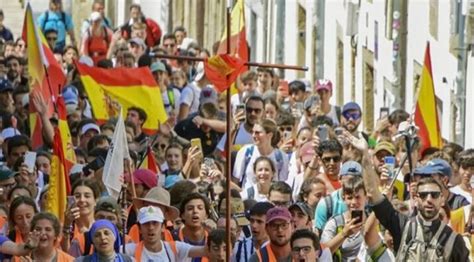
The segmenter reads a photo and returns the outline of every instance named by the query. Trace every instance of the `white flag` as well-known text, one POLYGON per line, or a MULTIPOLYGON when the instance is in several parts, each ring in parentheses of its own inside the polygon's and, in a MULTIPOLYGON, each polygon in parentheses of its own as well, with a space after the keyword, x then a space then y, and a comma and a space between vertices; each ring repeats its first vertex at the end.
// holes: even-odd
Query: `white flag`
POLYGON ((114 132, 112 140, 105 163, 103 173, 102 180, 110 196, 115 197, 113 198, 118 199, 121 189, 123 183, 124 165, 124 159, 130 159, 127 140, 126 135, 125 126, 121 110, 114 132))

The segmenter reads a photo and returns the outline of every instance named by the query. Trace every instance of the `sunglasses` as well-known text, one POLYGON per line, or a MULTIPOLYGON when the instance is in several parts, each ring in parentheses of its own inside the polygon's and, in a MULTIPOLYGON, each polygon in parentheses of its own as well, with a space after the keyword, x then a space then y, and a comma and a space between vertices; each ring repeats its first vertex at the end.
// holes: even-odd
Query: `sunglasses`
POLYGON ((50 41, 55 41, 58 39, 54 37, 47 37, 47 40, 50 41))
POLYGON ((351 112, 347 111, 349 112, 345 112, 342 114, 345 119, 349 120, 351 119, 356 120, 360 119, 361 115, 361 113, 359 112, 351 112))
POLYGON ((289 126, 285 127, 283 126, 278 129, 282 132, 286 131, 291 132, 293 129, 293 127, 289 126))
POLYGON ((322 158, 322 161, 327 164, 328 163, 332 162, 331 161, 331 160, 335 163, 340 162, 341 160, 341 156, 334 156, 332 157, 326 157, 322 158))
POLYGON ((262 111, 262 109, 258 108, 256 108, 246 107, 246 112, 250 114, 250 113, 255 112, 257 114, 261 113, 262 111))
POLYGON ((441 196, 441 192, 439 191, 427 191, 425 192, 418 192, 418 198, 419 196, 422 200, 426 200, 429 194, 430 196, 431 194, 431 198, 436 199, 437 199, 441 196))

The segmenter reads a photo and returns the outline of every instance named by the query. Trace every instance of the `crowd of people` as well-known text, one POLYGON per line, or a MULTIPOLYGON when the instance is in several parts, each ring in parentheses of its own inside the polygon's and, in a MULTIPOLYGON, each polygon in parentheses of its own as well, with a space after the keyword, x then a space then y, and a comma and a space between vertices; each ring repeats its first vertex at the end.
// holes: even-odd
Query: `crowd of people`
POLYGON ((63 11, 61 0, 50 0, 49 9, 40 15, 36 22, 67 77, 67 84, 62 88, 76 161, 68 174, 72 187, 63 221, 47 211, 52 158, 53 126, 58 124, 57 115, 48 116, 46 99, 39 93, 30 93, 25 41, 20 37, 15 38, 3 23, 4 13, 0 10, 0 133, 1 155, 0 176, 0 261, 233 261, 237 262, 314 261, 471 261, 471 243, 474 230, 472 204, 474 164, 474 151, 445 140, 442 149, 423 146, 417 134, 396 135, 412 124, 412 116, 401 108, 379 118, 372 132, 363 132, 360 126, 364 111, 360 105, 351 101, 339 107, 330 103, 334 87, 329 79, 320 79, 312 83, 305 79, 281 80, 271 68, 252 68, 240 75, 236 82, 237 91, 231 98, 231 112, 227 112, 225 93, 219 94, 206 76, 203 64, 183 59, 159 59, 155 54, 163 54, 206 58, 216 53, 219 43, 206 50, 180 26, 165 34, 157 23, 143 15, 140 5, 131 4, 126 24, 114 27, 104 13, 104 1, 94 0, 89 18, 83 21, 79 36, 75 36, 72 16, 63 11), (155 134, 147 134, 142 128, 148 116, 137 100, 135 106, 126 109, 125 127, 132 162, 123 175, 126 187, 119 200, 109 196, 102 180, 104 165, 118 119, 99 125, 94 118, 86 90, 77 73, 75 62, 103 68, 119 68, 148 67, 160 89, 168 119, 155 134), (32 149, 29 108, 31 102, 41 115, 44 145, 32 149), (158 169, 157 173, 138 165, 151 147, 158 169), (231 182, 225 179, 225 161, 230 161, 232 167, 231 182), (226 138, 232 141, 231 157, 227 159, 226 138), (231 115, 232 129, 226 133, 226 114, 231 115), (226 206, 226 189, 231 189, 230 211, 226 206), (230 260, 225 256, 228 243, 232 252, 230 260), (231 221, 226 221, 227 212, 231 213, 231 221), (225 231, 227 222, 232 230, 225 231))

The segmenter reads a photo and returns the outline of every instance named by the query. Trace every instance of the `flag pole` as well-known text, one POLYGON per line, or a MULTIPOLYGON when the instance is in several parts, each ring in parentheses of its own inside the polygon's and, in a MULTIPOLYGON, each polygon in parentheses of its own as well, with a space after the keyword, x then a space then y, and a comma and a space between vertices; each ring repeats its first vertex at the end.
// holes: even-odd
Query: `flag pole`
MULTIPOLYGON (((230 200, 231 170, 231 141, 230 137, 231 129, 231 115, 232 111, 231 102, 231 96, 230 87, 228 87, 226 95, 226 104, 227 108, 226 119, 226 129, 227 133, 226 140, 226 164, 225 168, 226 172, 226 233, 226 255, 227 261, 230 261, 232 248, 231 242, 230 225, 231 215, 230 200)), ((227 0, 226 17, 226 36, 227 40, 226 45, 226 54, 230 55, 230 51, 231 45, 230 46, 231 35, 231 16, 232 0, 227 0)), ((229 80, 229 74, 225 77, 229 80)))

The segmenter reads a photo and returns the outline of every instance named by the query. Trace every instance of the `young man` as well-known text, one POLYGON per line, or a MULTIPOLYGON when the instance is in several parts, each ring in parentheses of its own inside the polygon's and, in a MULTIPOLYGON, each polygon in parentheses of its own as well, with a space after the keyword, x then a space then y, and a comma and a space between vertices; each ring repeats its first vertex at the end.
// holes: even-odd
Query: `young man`
POLYGON ((250 258, 249 262, 261 262, 284 261, 291 261, 291 255, 290 238, 292 233, 291 220, 291 215, 287 208, 283 207, 275 207, 267 211, 266 217, 267 217, 265 228, 270 240, 269 244, 261 248, 250 258))
POLYGON ((144 141, 148 136, 143 132, 142 128, 147 119, 147 113, 142 109, 138 107, 131 107, 128 109, 126 123, 131 123, 134 127, 135 135, 136 133, 134 140, 135 142, 140 143, 144 141))
POLYGON ((136 261, 165 261, 163 262, 185 261, 189 260, 193 257, 202 257, 206 256, 206 251, 205 247, 194 247, 186 243, 177 241, 177 242, 170 243, 162 240, 161 237, 162 224, 164 220, 164 215, 160 208, 152 206, 146 206, 139 209, 138 220, 140 227, 140 233, 143 239, 138 244, 132 243, 126 245, 126 254, 134 257, 136 261))
POLYGON ((357 130, 362 120, 362 112, 360 106, 355 102, 347 102, 343 107, 342 112, 341 123, 342 127, 346 129, 349 132, 355 137, 359 139, 364 139, 368 142, 368 135, 363 132, 357 130))
POLYGON ((254 94, 256 92, 258 77, 256 72, 250 70, 246 72, 239 76, 240 79, 238 89, 238 93, 233 95, 232 94, 231 101, 233 112, 235 112, 237 105, 241 104, 245 102, 244 99, 245 99, 250 95, 254 94))
POLYGON ((258 92, 262 95, 266 94, 268 92, 274 92, 272 89, 273 84, 274 72, 272 69, 259 67, 257 70, 258 76, 258 86, 257 88, 258 92))
MULTIPOLYGON (((430 177, 421 178, 417 184, 415 200, 418 208, 417 216, 411 218, 396 211, 388 199, 384 197, 378 187, 378 179, 373 166, 366 146, 363 150, 363 162, 364 170, 363 177, 370 205, 380 223, 393 235, 394 249, 397 254, 397 261, 412 261, 422 258, 428 258, 434 261, 438 259, 440 261, 469 261, 469 252, 461 236, 457 234, 450 228, 440 220, 439 215, 440 209, 446 200, 442 193, 444 186, 437 180, 430 177)), ((430 165, 416 169, 415 173, 430 173, 434 174, 439 173, 430 165)))
POLYGON ((314 216, 314 214, 306 203, 302 202, 297 202, 295 203, 289 207, 289 210, 292 216, 292 221, 294 228, 294 230, 301 229, 307 229, 311 230, 313 227, 313 223, 312 223, 314 216))
POLYGON ((11 31, 12 30, 10 30, 4 26, 3 21, 4 23, 4 13, 2 9, 0 9, 0 39, 2 39, 6 42, 7 41, 13 41, 14 39, 13 35, 11 31))
POLYGON ((239 240, 235 246, 233 253, 233 257, 235 257, 235 262, 248 262, 253 254, 268 243, 268 236, 265 229, 266 219, 266 215, 267 211, 274 207, 273 204, 266 202, 258 202, 249 210, 248 215, 252 236, 250 239, 246 238, 239 240))
POLYGON ((317 150, 318 155, 321 163, 323 167, 324 173, 318 175, 326 184, 328 193, 331 193, 341 188, 341 183, 339 179, 339 175, 341 164, 343 149, 340 143, 336 140, 330 140, 321 142, 317 150))
POLYGON ((72 46, 78 46, 74 34, 74 27, 72 17, 68 14, 63 11, 62 0, 50 0, 49 9, 38 17, 37 23, 42 31, 45 32, 49 29, 55 29, 58 34, 58 38, 56 44, 53 48, 61 52, 65 46, 66 42, 66 34, 68 34, 70 38, 72 46))
POLYGON ((292 201, 292 189, 286 182, 280 181, 276 181, 271 184, 268 195, 268 201, 274 205, 278 207, 283 207, 287 208, 291 205, 292 201))
POLYGON ((7 78, 10 82, 13 87, 15 88, 19 86, 28 86, 28 80, 27 78, 23 76, 24 65, 23 64, 23 59, 14 55, 10 55, 5 58, 5 64, 7 71, 7 78))
POLYGON ((338 126, 340 123, 341 113, 341 109, 337 106, 331 105, 329 101, 332 96, 333 92, 332 83, 330 80, 326 79, 321 79, 316 82, 315 88, 321 99, 321 103, 320 108, 323 114, 331 118, 334 124, 334 126, 338 126))
POLYGON ((321 249, 320 241, 318 237, 315 233, 308 229, 299 229, 294 231, 291 237, 290 241, 292 256, 292 262, 297 262, 306 261, 310 262, 317 261, 332 261, 331 251, 327 248, 322 250, 321 249))
POLYGON ((13 87, 9 80, 5 79, 0 79, 0 112, 3 113, 13 114, 15 112, 15 108, 14 101, 12 95, 13 91, 13 87))
POLYGON ((209 233, 207 245, 208 261, 211 262, 223 262, 227 261, 226 258, 226 233, 225 229, 214 229, 209 233))

